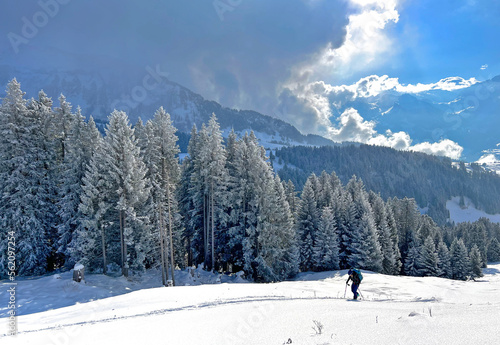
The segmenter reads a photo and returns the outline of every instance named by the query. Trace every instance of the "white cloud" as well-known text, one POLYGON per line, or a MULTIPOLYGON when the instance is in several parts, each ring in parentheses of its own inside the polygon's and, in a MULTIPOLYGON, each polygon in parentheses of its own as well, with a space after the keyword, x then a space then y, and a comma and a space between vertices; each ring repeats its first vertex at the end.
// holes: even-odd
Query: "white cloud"
POLYGON ((339 126, 333 126, 328 129, 328 137, 333 140, 339 142, 347 141, 358 142, 371 145, 385 146, 400 150, 408 150, 422 152, 429 154, 449 157, 453 159, 459 159, 462 153, 463 149, 460 145, 448 139, 444 139, 436 143, 423 142, 412 146, 412 140, 408 133, 402 132, 393 133, 389 130, 384 134, 380 134, 375 129, 376 123, 372 121, 365 121, 358 111, 352 108, 349 108, 341 114, 337 121, 339 126))
POLYGON ((430 143, 426 142, 415 145, 410 148, 412 150, 426 153, 439 156, 444 156, 449 157, 453 159, 459 159, 464 149, 458 144, 448 139, 444 139, 436 143, 430 143))
POLYGON ((377 134, 374 128, 376 124, 372 121, 365 121, 355 109, 349 108, 341 114, 341 115, 338 119, 339 127, 331 127, 329 130, 329 137, 333 140, 338 142, 349 141, 367 143, 377 134))
POLYGON ((327 66, 333 66, 341 69, 345 73, 349 70, 364 68, 376 61, 377 56, 383 52, 387 52, 391 49, 392 41, 384 31, 389 22, 397 23, 399 19, 399 14, 396 8, 397 4, 397 0, 351 0, 351 3, 358 8, 359 13, 350 15, 347 28, 346 39, 343 45, 336 49, 327 49, 322 57, 321 62, 327 66), (355 62, 361 62, 361 65, 355 62))
POLYGON ((325 86, 325 89, 333 93, 341 93, 346 91, 352 94, 352 98, 363 97, 369 97, 376 96, 385 91, 393 90, 402 93, 417 93, 435 90, 451 91, 466 88, 475 84, 479 81, 474 78, 466 79, 459 77, 450 77, 442 79, 435 83, 423 84, 419 83, 415 85, 413 84, 409 84, 405 85, 400 83, 398 78, 391 78, 386 75, 381 76, 373 75, 361 79, 357 82, 351 85, 329 86, 325 86))
POLYGON ((482 70, 486 70, 489 66, 487 64, 483 64, 485 65, 482 65, 480 69, 482 70))

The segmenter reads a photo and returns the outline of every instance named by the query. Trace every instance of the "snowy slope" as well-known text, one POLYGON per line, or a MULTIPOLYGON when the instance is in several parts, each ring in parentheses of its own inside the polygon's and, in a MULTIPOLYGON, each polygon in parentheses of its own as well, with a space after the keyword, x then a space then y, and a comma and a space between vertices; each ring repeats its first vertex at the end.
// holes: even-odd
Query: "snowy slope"
POLYGON ((480 158, 476 163, 477 163, 488 169, 492 171, 494 171, 498 174, 500 174, 500 143, 497 143, 495 149, 492 149, 483 151, 485 154, 482 156, 480 158))
POLYGON ((460 197, 454 197, 446 202, 446 207, 450 213, 450 217, 449 220, 456 223, 469 222, 474 222, 483 217, 491 220, 489 221, 500 223, 500 214, 491 215, 481 210, 476 209, 475 206, 469 198, 464 198, 465 207, 463 208, 459 206, 460 197))
MULTIPOLYGON (((346 271, 301 274, 293 281, 270 284, 219 284, 143 289, 120 295, 123 290, 110 292, 116 296, 56 309, 29 313, 18 318, 19 332, 17 338, 1 336, 1 344, 281 344, 287 343, 300 344, 496 344, 500 336, 500 262, 484 270, 485 276, 477 281, 464 282, 435 278, 419 278, 386 276, 365 271, 361 291, 365 300, 356 302, 344 299, 346 271), (319 335, 317 324, 324 326, 319 335)), ((62 299, 70 302, 103 287, 96 283, 102 276, 88 276, 86 285, 68 284, 69 276, 63 274, 60 279, 47 277, 21 282, 32 286, 23 297, 25 304, 62 299), (70 292, 50 284, 50 278, 74 287, 74 291, 70 292)), ((119 277, 107 282, 110 290, 130 284, 119 277)), ((6 287, 4 282, 1 287, 1 302, 5 304, 6 287)))

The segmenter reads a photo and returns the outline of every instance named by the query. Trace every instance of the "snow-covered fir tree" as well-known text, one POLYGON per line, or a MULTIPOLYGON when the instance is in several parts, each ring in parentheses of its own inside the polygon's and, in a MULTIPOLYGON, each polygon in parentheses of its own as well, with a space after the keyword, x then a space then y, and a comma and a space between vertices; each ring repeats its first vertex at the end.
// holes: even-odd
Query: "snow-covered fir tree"
POLYGON ((63 254, 65 258, 67 266, 70 267, 74 264, 69 247, 73 239, 73 235, 81 219, 79 208, 83 191, 82 186, 85 173, 96 147, 101 140, 101 136, 92 117, 86 123, 79 107, 78 108, 69 133, 65 141, 65 155, 62 164, 59 191, 58 213, 60 224, 57 226, 59 237, 57 245, 57 252, 63 254))
POLYGON ((340 268, 339 263, 339 242, 336 227, 336 223, 334 211, 331 207, 327 206, 323 208, 319 223, 316 242, 314 248, 313 263, 316 270, 336 270, 340 268))
POLYGON ((104 140, 99 136, 94 139, 95 148, 82 180, 82 192, 80 196, 80 202, 78 210, 80 216, 79 221, 68 246, 68 250, 73 260, 82 264, 90 271, 101 271, 106 274, 107 270, 107 265, 111 262, 116 261, 116 246, 113 245, 110 227, 116 223, 116 218, 114 209, 110 198, 113 186, 106 177, 107 169, 106 162, 104 140))
POLYGON ((421 271, 420 271, 423 276, 438 276, 438 265, 439 261, 435 246, 434 241, 430 234, 425 240, 421 249, 420 258, 421 256, 421 271))
POLYGON ((420 257, 419 248, 413 245, 410 245, 409 248, 407 257, 405 261, 404 270, 405 274, 409 276, 422 276, 422 274, 420 268, 420 257))
POLYGON ((446 244, 442 241, 438 244, 437 250, 438 260, 438 265, 437 276, 440 277, 447 278, 451 278, 452 276, 451 263, 450 259, 451 260, 448 248, 446 244))
POLYGON ((481 254, 479 249, 477 245, 475 244, 474 244, 469 254, 470 264, 470 270, 472 278, 478 278, 483 276, 482 269, 483 264, 481 254))
POLYGON ((256 237, 256 244, 250 236, 249 241, 245 241, 245 261, 247 269, 251 266, 253 278, 257 281, 263 281, 267 282, 283 280, 292 276, 298 272, 298 254, 293 226, 292 217, 285 195, 284 190, 279 177, 272 178, 271 166, 267 165, 270 176, 268 180, 264 181, 266 190, 260 202, 260 218, 254 234, 250 234, 256 237), (248 255, 249 248, 252 256, 248 255))
POLYGON ((49 171, 51 162, 43 127, 47 113, 50 113, 48 104, 32 100, 27 104, 19 83, 14 79, 7 84, 7 93, 0 108, 1 157, 0 168, 0 176, 2 183, 0 200, 1 228, 6 230, 0 240, 0 265, 5 275, 7 267, 7 233, 14 233, 16 241, 17 274, 21 275, 44 274, 47 269, 47 263, 53 244, 51 234, 55 227, 54 220, 50 215, 54 214, 52 198, 53 183, 50 179, 49 171))
POLYGON ((487 261, 487 253, 488 237, 485 225, 481 222, 474 222, 471 226, 468 232, 468 243, 466 243, 466 246, 471 249, 476 245, 479 251, 481 260, 481 267, 486 267, 487 261))
POLYGON ((418 227, 416 230, 416 234, 421 243, 424 243, 427 238, 431 237, 435 244, 439 243, 442 239, 441 233, 439 228, 435 222, 429 216, 424 214, 420 216, 418 223, 418 227))
POLYGON ((496 262, 500 261, 500 242, 496 239, 498 238, 493 238, 490 242, 488 248, 487 256, 489 261, 492 262, 496 262))
POLYGON ((380 247, 373 212, 368 201, 368 194, 364 188, 363 183, 354 176, 349 182, 346 187, 346 193, 350 202, 347 222, 348 226, 348 230, 346 234, 347 238, 348 254, 347 263, 350 267, 354 267, 366 269, 378 272, 382 271, 382 262, 383 258, 380 247))
POLYGON ((152 234, 153 238, 153 243, 157 244, 151 252, 150 256, 156 257, 161 264, 163 281, 165 286, 169 277, 169 271, 175 285, 174 269, 176 264, 184 266, 183 258, 181 226, 178 208, 176 188, 180 178, 180 170, 177 155, 179 151, 177 143, 176 131, 169 116, 162 107, 155 114, 153 120, 149 120, 144 128, 140 128, 143 144, 143 156, 147 169, 147 177, 151 185, 151 193, 152 201, 150 218, 153 226, 152 234))
POLYGON ((187 252, 187 265, 191 266, 197 263, 199 257, 197 248, 201 247, 197 242, 197 229, 203 228, 203 219, 202 210, 196 208, 195 206, 197 203, 194 196, 197 191, 197 182, 195 176, 195 167, 194 163, 197 156, 198 143, 198 130, 194 124, 191 131, 190 140, 188 146, 188 154, 183 160, 181 167, 181 172, 179 186, 177 190, 177 198, 179 201, 179 209, 184 229, 183 238, 185 242, 185 248, 187 252))
POLYGON ((320 214, 317 205, 316 194, 314 189, 317 179, 314 174, 309 177, 304 186, 298 211, 296 224, 297 228, 297 238, 300 251, 300 269, 304 271, 311 270, 314 266, 314 250, 319 224, 320 214))
POLYGON ((194 234, 191 243, 195 261, 199 263, 204 262, 207 268, 216 269, 218 254, 217 250, 222 247, 216 242, 220 231, 222 231, 227 218, 224 212, 227 202, 225 193, 227 186, 226 156, 221 130, 214 113, 207 126, 203 125, 201 130, 196 136, 191 146, 195 146, 192 150, 194 155, 189 157, 193 166, 191 173, 190 192, 194 209, 190 212, 193 219, 201 218, 201 227, 194 228, 194 234))
POLYGON ((109 169, 107 178, 116 189, 112 195, 112 202, 117 214, 117 218, 121 251, 121 258, 120 262, 123 274, 127 276, 129 267, 138 270, 144 269, 146 255, 152 240, 149 223, 147 217, 150 212, 148 200, 150 191, 146 177, 146 167, 140 155, 140 151, 127 115, 121 111, 114 111, 109 118, 109 123, 106 129, 106 136, 104 141, 106 160, 109 169))
POLYGON ((291 211, 295 221, 296 219, 298 207, 300 200, 297 196, 297 191, 296 193, 295 187, 292 181, 288 180, 287 182, 283 181, 282 182, 283 186, 285 190, 286 197, 290 207, 290 211, 291 211))
POLYGON ((369 196, 370 204, 373 210, 375 223, 377 230, 378 238, 381 248, 383 258, 382 261, 382 272, 386 274, 392 274, 394 275, 399 274, 400 269, 399 254, 399 250, 397 240, 397 233, 389 224, 389 223, 393 218, 392 214, 388 214, 388 210, 384 202, 380 196, 370 191, 369 196))
POLYGON ((409 198, 400 199, 394 198, 388 201, 388 204, 391 208, 396 222, 396 226, 399 232, 398 234, 400 254, 403 261, 403 263, 408 254, 409 243, 413 240, 415 232, 418 228, 421 217, 416 200, 409 198))
POLYGON ((115 262, 121 266, 123 275, 128 276, 129 268, 140 271, 145 268, 147 254, 151 245, 152 237, 148 217, 150 210, 149 194, 150 190, 148 181, 146 177, 146 168, 140 156, 140 151, 134 135, 134 131, 130 125, 126 113, 119 111, 114 111, 110 116, 105 139, 97 149, 84 179, 82 202, 80 209, 84 216, 83 226, 79 229, 77 242, 73 248, 80 253, 81 261, 92 262, 95 258, 92 252, 101 238, 101 252, 108 262, 115 262))
POLYGON ((467 249, 462 239, 455 239, 450 248, 450 259, 452 270, 452 278, 459 280, 465 280, 469 277, 470 273, 470 262, 468 254, 467 249))

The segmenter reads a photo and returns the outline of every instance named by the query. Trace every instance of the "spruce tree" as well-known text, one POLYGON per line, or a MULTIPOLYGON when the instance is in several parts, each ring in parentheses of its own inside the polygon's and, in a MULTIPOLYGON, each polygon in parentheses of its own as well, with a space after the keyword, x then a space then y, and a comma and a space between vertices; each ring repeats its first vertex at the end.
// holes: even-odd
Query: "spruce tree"
POLYGON ((179 151, 177 143, 176 131, 169 116, 162 107, 155 114, 154 119, 147 122, 142 134, 144 147, 143 155, 148 172, 147 177, 151 185, 151 195, 152 199, 151 214, 155 230, 152 234, 154 243, 158 244, 152 254, 161 260, 163 282, 165 286, 168 278, 168 268, 170 268, 170 273, 175 286, 174 268, 176 263, 184 266, 182 258, 183 254, 179 218, 178 205, 176 195, 176 187, 180 178, 180 170, 177 155, 179 151))
POLYGON ((188 146, 188 155, 183 159, 181 169, 180 184, 176 194, 179 201, 179 209, 184 229, 183 236, 187 253, 187 262, 188 266, 192 266, 201 262, 199 253, 202 252, 202 247, 198 241, 201 237, 197 237, 198 229, 203 229, 203 218, 202 211, 198 204, 196 196, 199 189, 199 184, 197 178, 197 172, 195 169, 195 163, 198 156, 198 131, 195 124, 193 125, 188 146))
POLYGON ((390 237, 393 249, 392 250, 395 256, 396 261, 391 274, 396 275, 400 274, 402 266, 401 260, 401 256, 399 246, 399 232, 397 226, 396 220, 395 220, 392 208, 386 203, 386 211, 387 225, 389 229, 390 237))
POLYGON ((422 272, 420 267, 421 265, 421 258, 419 250, 419 248, 413 243, 409 245, 408 254, 405 261, 404 270, 405 274, 409 276, 422 276, 422 272))
POLYGON ((458 280, 466 280, 470 275, 470 262, 467 251, 466 247, 462 239, 458 240, 455 238, 450 248, 450 252, 452 272, 452 278, 458 280))
POLYGON ((65 142, 65 149, 66 153, 62 163, 60 183, 58 195, 58 214, 60 223, 57 228, 58 234, 57 251, 65 256, 66 264, 69 268, 75 263, 71 256, 69 246, 73 239, 73 235, 80 221, 79 205, 83 191, 82 186, 85 172, 95 150, 101 137, 92 118, 86 123, 79 107, 65 142))
POLYGON ((72 237, 71 241, 68 245, 68 250, 73 260, 82 264, 90 271, 102 271, 105 275, 107 272, 107 266, 112 262, 119 262, 116 253, 117 252, 114 240, 116 238, 115 231, 111 231, 116 225, 114 206, 111 199, 113 186, 106 177, 107 171, 104 142, 103 139, 98 137, 95 142, 96 147, 82 179, 82 190, 78 211, 80 215, 78 224, 72 237))
POLYGON ((114 206, 117 211, 117 218, 121 251, 121 264, 123 276, 128 276, 129 266, 138 271, 144 269, 147 246, 151 237, 147 217, 150 211, 148 203, 149 191, 146 175, 146 167, 140 156, 140 150, 134 135, 134 131, 129 123, 126 113, 119 111, 114 111, 109 118, 109 123, 106 129, 105 145, 106 151, 106 160, 109 172, 107 177, 116 188, 112 196, 114 200, 114 206))
POLYGON ((378 239, 380 244, 383 257, 382 264, 382 273, 387 274, 399 274, 398 253, 397 245, 393 240, 393 233, 388 223, 390 215, 387 212, 385 204, 380 196, 370 191, 369 196, 370 204, 373 210, 374 218, 377 229, 378 239))
POLYGON ((480 222, 474 222, 471 226, 469 230, 469 243, 466 243, 467 247, 472 249, 476 245, 480 253, 481 261, 481 267, 486 267, 487 261, 487 251, 488 237, 485 225, 480 222))
POLYGON ((314 266, 313 261, 314 250, 319 223, 319 212, 317 206, 316 198, 314 190, 314 174, 307 180, 302 192, 300 205, 297 215, 297 236, 300 253, 300 269, 303 271, 311 270, 314 266))
POLYGON ((424 276, 438 276, 438 256, 435 249, 434 240, 430 234, 425 240, 423 245, 421 248, 421 254, 420 252, 421 260, 421 274, 424 276))
POLYGON ((223 227, 227 219, 224 211, 227 204, 226 189, 227 176, 226 165, 226 157, 221 130, 216 117, 213 113, 207 127, 203 126, 199 134, 198 143, 197 155, 194 162, 196 171, 198 195, 195 196, 198 203, 198 207, 201 207, 203 218, 203 254, 205 266, 210 269, 215 269, 217 264, 216 259, 223 244, 216 242, 219 235, 219 231, 223 231, 223 227))
POLYGON ((497 238, 493 238, 490 242, 490 243, 488 247, 488 261, 492 262, 496 262, 500 261, 500 244, 497 238))
POLYGON ((241 270, 243 266, 243 254, 242 249, 245 232, 243 213, 243 207, 246 185, 248 181, 245 177, 246 170, 241 168, 245 164, 239 159, 243 159, 239 148, 243 143, 239 141, 233 128, 228 136, 226 148, 226 155, 227 183, 228 199, 226 211, 228 216, 227 227, 227 231, 221 233, 220 240, 224 244, 221 249, 221 253, 222 259, 231 270, 241 270))
MULTIPOLYGON (((283 280, 292 276, 298 271, 298 253, 294 233, 292 217, 285 195, 283 187, 279 178, 270 176, 269 180, 265 181, 267 185, 260 209, 260 220, 256 230, 258 238, 258 249, 254 252, 258 255, 251 261, 255 264, 254 278, 258 281, 263 281, 267 282, 283 280)), ((268 164, 268 170, 271 175, 271 168, 268 164)))
POLYGON ((105 139, 98 147, 94 155, 84 178, 82 201, 80 207, 83 217, 82 227, 78 231, 78 238, 73 247, 80 260, 96 265, 96 258, 94 251, 100 249, 104 261, 117 263, 121 266, 123 275, 128 276, 130 267, 135 271, 139 271, 145 268, 147 254, 151 243, 151 235, 148 217, 150 210, 149 194, 150 190, 149 184, 146 178, 146 168, 140 156, 140 150, 126 114, 120 111, 114 111, 110 116, 105 139))
MULTIPOLYGON (((51 189, 52 185, 49 176, 49 170, 52 163, 48 154, 46 138, 43 131, 44 116, 47 112, 47 105, 33 100, 27 105, 19 83, 14 78, 7 86, 7 93, 0 108, 1 117, 0 130, 2 135, 0 151, 2 155, 0 170, 1 184, 0 209, 2 229, 7 229, 15 234, 16 241, 17 275, 44 274, 47 269, 47 260, 53 245, 51 233, 55 225, 51 216, 54 212, 51 189)), ((6 273, 7 265, 7 230, 0 239, 1 256, 0 261, 2 273, 6 273)))
POLYGON ((441 241, 438 245, 437 251, 438 259, 438 265, 437 276, 440 277, 447 278, 451 278, 452 274, 449 250, 448 249, 447 245, 443 242, 441 241))
POLYGON ((350 206, 349 218, 347 222, 348 226, 347 237, 349 238, 350 254, 347 260, 348 266, 366 269, 378 272, 382 272, 382 262, 383 258, 377 234, 373 212, 368 201, 368 195, 364 188, 363 183, 354 176, 349 182, 346 187, 346 194, 349 196, 350 206))
POLYGON ((314 247, 314 266, 316 270, 335 270, 339 269, 339 249, 338 236, 336 230, 336 222, 334 212, 332 208, 327 206, 323 208, 319 224, 317 236, 317 240, 314 247))
POLYGON ((478 278, 483 276, 482 269, 482 259, 480 251, 477 245, 475 244, 474 244, 470 252, 469 256, 470 260, 470 264, 471 274, 472 278, 478 278))
POLYGON ((400 254, 403 259, 407 257, 409 245, 413 239, 418 227, 421 216, 415 200, 408 198, 400 199, 394 198, 390 200, 389 204, 392 210, 398 231, 399 246, 400 254))

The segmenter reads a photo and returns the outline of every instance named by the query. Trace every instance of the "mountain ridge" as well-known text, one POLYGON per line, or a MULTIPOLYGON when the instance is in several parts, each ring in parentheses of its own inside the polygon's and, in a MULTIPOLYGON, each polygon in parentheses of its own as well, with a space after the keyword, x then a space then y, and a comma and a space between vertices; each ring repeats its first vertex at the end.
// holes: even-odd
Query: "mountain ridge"
MULTIPOLYGON (((225 107, 215 101, 207 100, 202 96, 168 79, 159 69, 148 68, 145 76, 136 79, 143 82, 135 85, 127 80, 122 80, 116 75, 104 76, 98 73, 89 73, 84 71, 68 72, 63 71, 55 72, 20 71, 5 65, 0 65, 0 83, 5 86, 14 76, 21 84, 28 97, 36 97, 39 91, 43 90, 50 97, 55 98, 62 94, 75 106, 81 106, 83 114, 87 117, 91 115, 98 120, 105 121, 113 109, 125 110, 133 124, 140 118, 145 121, 153 117, 156 110, 161 106, 170 114, 174 124, 179 131, 189 133, 193 125, 200 127, 207 122, 212 113, 216 114, 222 129, 233 129, 240 134, 253 130, 259 136, 268 140, 265 144, 272 145, 335 145, 334 142, 318 135, 310 134, 305 135, 292 125, 280 119, 251 110, 241 110, 225 107), (121 87, 117 88, 108 87, 110 83, 121 87)), ((128 79, 135 79, 129 75, 128 79)))

